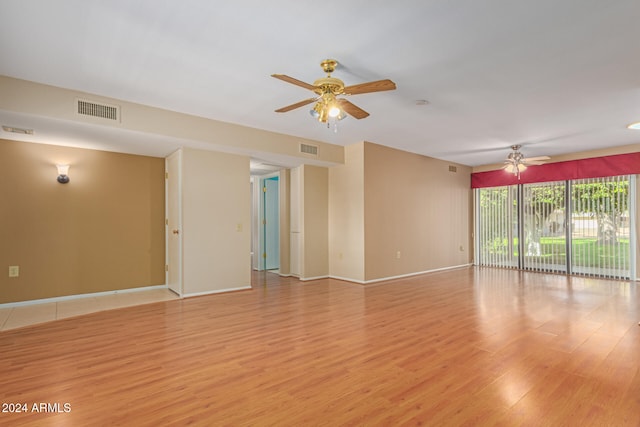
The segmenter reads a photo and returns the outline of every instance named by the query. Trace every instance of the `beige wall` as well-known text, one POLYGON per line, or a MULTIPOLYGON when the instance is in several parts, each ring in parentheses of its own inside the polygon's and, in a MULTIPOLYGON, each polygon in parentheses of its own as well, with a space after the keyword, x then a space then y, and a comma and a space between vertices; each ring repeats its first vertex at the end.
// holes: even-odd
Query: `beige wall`
POLYGON ((250 246, 251 225, 250 221, 251 205, 249 178, 249 158, 244 156, 183 148, 182 187, 183 213, 183 291, 186 296, 250 287, 251 283, 250 246))
POLYGON ((345 164, 330 168, 329 223, 330 276, 364 283, 394 277, 465 265, 471 263, 471 201, 470 178, 471 168, 370 143, 365 142, 345 147, 345 164), (448 166, 455 166, 457 172, 451 172, 448 166))
POLYGON ((364 143, 365 279, 367 281, 465 265, 471 262, 470 248, 471 244, 470 224, 472 208, 471 201, 470 178, 471 168, 456 164, 457 172, 450 172, 448 162, 393 149, 370 143, 364 143))
POLYGON ((166 136, 195 143, 194 148, 246 155, 252 154, 259 157, 261 152, 267 157, 271 155, 302 159, 308 163, 323 165, 339 164, 343 162, 343 150, 341 146, 301 138, 175 112, 152 107, 36 83, 4 76, 0 76, 0 109, 20 113, 24 113, 83 124, 97 124, 104 127, 166 136), (76 114, 75 106, 77 98, 119 106, 121 111, 121 121, 116 121, 93 118, 76 114), (299 149, 300 142, 318 146, 318 156, 313 158, 301 153, 299 149))
POLYGON ((301 169, 302 175, 301 179, 302 215, 302 266, 301 279, 307 279, 329 276, 328 243, 328 168, 307 165, 303 165, 301 169))
POLYGON ((0 140, 0 154, 3 178, 0 182, 0 303, 4 303, 164 284, 164 159, 73 148, 0 140), (56 163, 70 163, 70 182, 64 185, 57 182, 56 163), (21 272, 19 278, 8 278, 9 265, 18 265, 21 272))
POLYGON ((365 240, 364 227, 365 214, 364 205, 364 142, 345 147, 345 164, 329 168, 329 255, 330 275, 334 277, 360 282, 365 280, 364 266, 365 262, 364 244, 365 240))

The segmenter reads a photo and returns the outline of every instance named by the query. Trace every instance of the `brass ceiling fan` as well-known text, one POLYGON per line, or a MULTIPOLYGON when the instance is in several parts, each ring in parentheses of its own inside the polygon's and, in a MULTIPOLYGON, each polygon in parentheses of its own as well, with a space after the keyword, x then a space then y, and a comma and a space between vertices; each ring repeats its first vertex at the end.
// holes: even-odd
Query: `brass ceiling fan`
POLYGON ((513 151, 508 155, 506 160, 504 161, 505 165, 503 169, 515 175, 520 179, 520 173, 525 170, 527 166, 534 165, 540 165, 545 163, 551 158, 548 156, 543 156, 527 158, 520 152, 521 145, 512 145, 511 148, 513 151))
POLYGON ((281 113, 290 111, 315 102, 316 104, 310 112, 321 123, 328 123, 330 119, 341 120, 349 115, 357 119, 364 119, 370 114, 344 98, 337 98, 341 95, 353 95, 391 90, 395 90, 396 86, 394 82, 388 79, 353 85, 345 86, 343 81, 331 76, 339 62, 333 59, 326 59, 320 63, 327 76, 316 80, 312 85, 282 74, 272 74, 272 77, 304 88, 313 91, 317 96, 275 110, 275 112, 281 113))

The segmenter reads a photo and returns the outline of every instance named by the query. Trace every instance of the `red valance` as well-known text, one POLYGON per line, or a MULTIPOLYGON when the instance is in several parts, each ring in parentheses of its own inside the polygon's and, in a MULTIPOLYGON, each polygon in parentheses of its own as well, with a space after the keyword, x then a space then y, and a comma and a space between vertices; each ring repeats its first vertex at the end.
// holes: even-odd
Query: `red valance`
POLYGON ((552 163, 535 166, 530 166, 522 172, 519 179, 513 174, 502 169, 484 172, 472 173, 471 178, 471 188, 479 188, 503 186, 532 183, 604 177, 634 174, 640 174, 640 152, 632 153, 552 163))

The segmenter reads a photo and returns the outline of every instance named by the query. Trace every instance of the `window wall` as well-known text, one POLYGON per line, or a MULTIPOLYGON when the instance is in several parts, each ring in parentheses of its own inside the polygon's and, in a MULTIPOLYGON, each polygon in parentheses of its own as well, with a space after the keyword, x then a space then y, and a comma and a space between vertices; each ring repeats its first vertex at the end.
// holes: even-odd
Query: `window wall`
POLYGON ((555 272, 601 277, 624 278, 635 277, 634 261, 630 236, 634 234, 634 221, 631 201, 635 199, 635 178, 626 175, 612 177, 538 183, 476 189, 476 265, 520 268, 525 270, 555 272))

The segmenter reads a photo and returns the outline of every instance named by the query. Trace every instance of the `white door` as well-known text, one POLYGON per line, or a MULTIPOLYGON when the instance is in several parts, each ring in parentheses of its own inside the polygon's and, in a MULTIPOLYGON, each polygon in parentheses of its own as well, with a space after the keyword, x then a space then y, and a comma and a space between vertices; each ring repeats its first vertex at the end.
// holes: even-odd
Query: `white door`
POLYGON ((166 262, 167 266, 166 277, 166 281, 168 288, 180 296, 182 296, 182 230, 181 177, 182 151, 178 150, 166 158, 166 209, 167 215, 166 222, 166 262))

